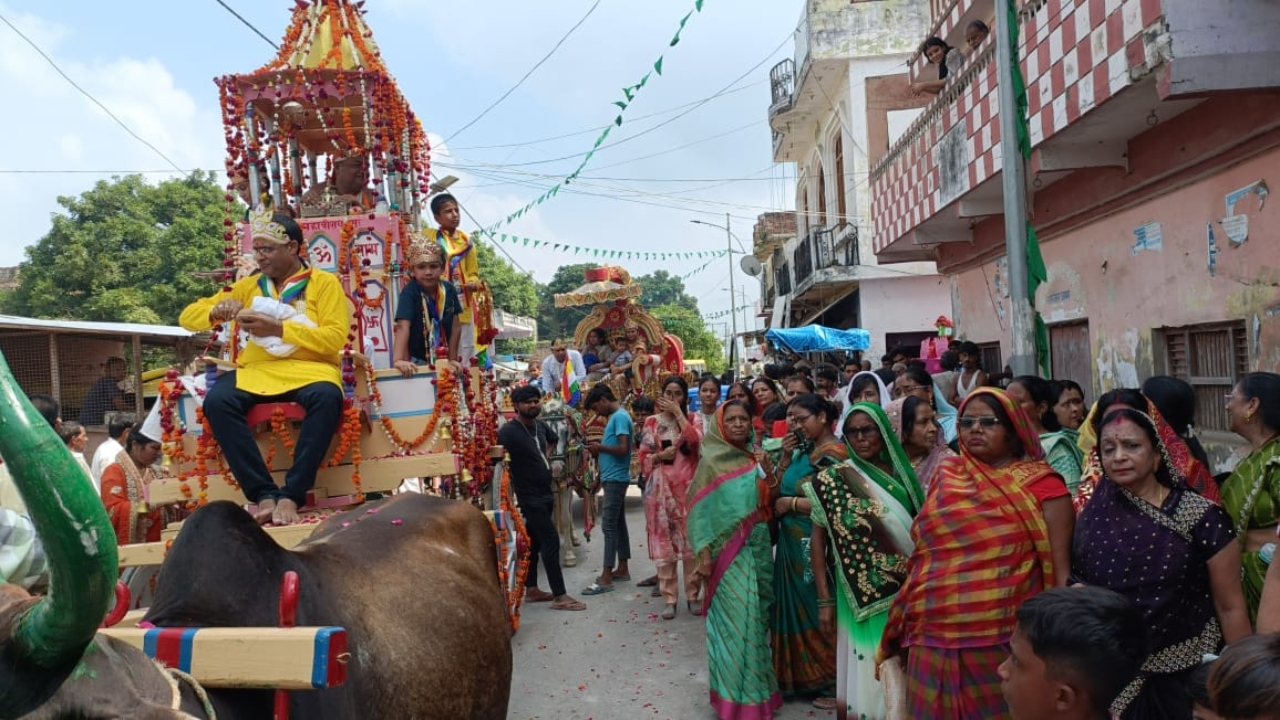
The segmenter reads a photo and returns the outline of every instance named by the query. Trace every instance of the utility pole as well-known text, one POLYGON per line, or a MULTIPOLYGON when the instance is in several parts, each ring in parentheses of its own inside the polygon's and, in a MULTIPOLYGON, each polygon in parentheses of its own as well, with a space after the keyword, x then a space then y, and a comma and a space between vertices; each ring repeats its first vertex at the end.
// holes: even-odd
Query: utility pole
POLYGON ((1017 62, 1011 42, 1013 29, 1010 24, 1012 0, 996 0, 996 31, 999 103, 1006 254, 1011 321, 1012 355, 1008 363, 1015 375, 1035 375, 1037 366, 1034 316, 1028 290, 1026 184, 1025 162, 1018 144, 1018 126, 1023 120, 1018 116, 1013 76, 1013 63, 1017 62))
POLYGON ((730 338, 730 351, 729 356, 730 366, 736 373, 738 365, 736 360, 737 340, 737 319, 734 304, 737 300, 734 288, 734 268, 732 244, 732 234, 730 229, 731 215, 726 212, 726 254, 729 264, 729 277, 731 301, 732 334, 730 338))

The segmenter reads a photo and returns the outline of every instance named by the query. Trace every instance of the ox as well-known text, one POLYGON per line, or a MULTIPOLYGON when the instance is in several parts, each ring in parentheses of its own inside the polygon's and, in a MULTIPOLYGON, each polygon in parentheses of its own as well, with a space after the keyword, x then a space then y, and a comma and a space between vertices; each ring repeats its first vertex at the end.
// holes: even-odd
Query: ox
MULTIPOLYGON (((229 503, 213 503, 193 513, 165 560, 147 620, 159 626, 275 626, 281 576, 290 569, 298 574, 301 589, 297 620, 301 624, 345 627, 350 655, 347 684, 338 688, 291 693, 292 717, 331 720, 350 718, 506 718, 512 663, 507 607, 498 579, 492 526, 480 511, 462 502, 406 494, 333 517, 295 551, 281 549, 241 508, 229 503)), ((28 506, 50 562, 49 594, 36 598, 13 586, 0 586, 0 718, 133 718, 141 720, 272 717, 272 690, 203 690, 170 672, 127 644, 96 631, 110 603, 117 574, 116 540, 101 503, 60 440, 18 390, 6 364, 0 358, 0 450, 28 506)))

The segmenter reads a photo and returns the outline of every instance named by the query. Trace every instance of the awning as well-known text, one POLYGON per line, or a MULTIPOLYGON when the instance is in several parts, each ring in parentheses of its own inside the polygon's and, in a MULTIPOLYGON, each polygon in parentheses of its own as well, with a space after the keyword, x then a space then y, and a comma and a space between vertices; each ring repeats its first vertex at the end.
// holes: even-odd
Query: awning
POLYGON ((494 309, 493 314, 494 327, 498 329, 497 339, 511 339, 536 338, 537 332, 537 319, 510 314, 500 309, 494 309))
POLYGON ((766 332, 766 339, 782 348, 795 353, 833 351, 864 351, 870 348, 870 334, 865 330, 857 328, 842 330, 816 325, 810 325, 805 327, 795 328, 771 329, 766 332))

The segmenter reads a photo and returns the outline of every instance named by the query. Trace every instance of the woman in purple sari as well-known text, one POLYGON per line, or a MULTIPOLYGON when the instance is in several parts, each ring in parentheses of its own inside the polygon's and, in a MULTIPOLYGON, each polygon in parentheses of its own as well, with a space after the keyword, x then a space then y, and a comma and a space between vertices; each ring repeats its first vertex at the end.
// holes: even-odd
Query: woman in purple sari
POLYGON ((742 401, 730 401, 720 407, 702 442, 702 456, 689 491, 690 508, 687 519, 688 538, 698 558, 697 576, 707 578, 705 606, 711 704, 721 720, 768 720, 783 703, 773 667, 768 635, 772 589, 773 561, 767 520, 779 483, 770 461, 753 448, 752 418, 742 401))
POLYGON ((1184 692, 1187 676, 1200 665, 1203 655, 1252 633, 1240 583, 1241 561, 1230 518, 1221 507, 1190 490, 1160 439, 1156 424, 1148 414, 1125 407, 1094 420, 1098 454, 1103 472, 1092 497, 1077 519, 1073 544, 1072 581, 1105 587, 1128 597, 1140 607, 1148 621, 1149 653, 1137 678, 1127 686, 1111 707, 1124 720, 1189 720, 1192 714, 1184 692))

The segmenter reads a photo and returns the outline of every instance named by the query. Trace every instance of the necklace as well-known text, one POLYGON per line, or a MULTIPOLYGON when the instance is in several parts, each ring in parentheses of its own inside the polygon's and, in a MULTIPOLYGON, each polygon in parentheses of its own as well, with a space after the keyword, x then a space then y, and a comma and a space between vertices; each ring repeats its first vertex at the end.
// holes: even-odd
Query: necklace
MULTIPOLYGON (((542 449, 537 432, 521 421, 516 421, 522 426, 532 439, 537 455, 543 460, 545 468, 550 469, 550 465, 545 454, 542 449)), ((537 419, 534 419, 534 427, 536 428, 537 419)))

